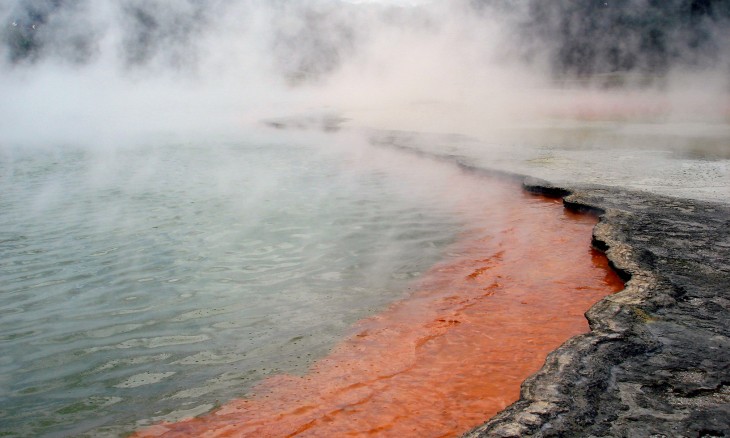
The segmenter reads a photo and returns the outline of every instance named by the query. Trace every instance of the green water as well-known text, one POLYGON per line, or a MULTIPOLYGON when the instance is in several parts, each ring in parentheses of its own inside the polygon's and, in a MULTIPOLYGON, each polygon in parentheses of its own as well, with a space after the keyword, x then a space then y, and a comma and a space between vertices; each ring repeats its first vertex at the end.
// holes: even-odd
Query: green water
POLYGON ((355 320, 379 310, 406 293, 408 282, 438 259, 460 228, 448 212, 408 192, 407 184, 385 165, 357 165, 359 157, 288 140, 199 144, 160 144, 111 149, 61 147, 0 149, 0 436, 117 436, 150 422, 202 413, 231 398, 244 395, 251 385, 274 372, 302 373, 313 360, 325 354, 355 320))

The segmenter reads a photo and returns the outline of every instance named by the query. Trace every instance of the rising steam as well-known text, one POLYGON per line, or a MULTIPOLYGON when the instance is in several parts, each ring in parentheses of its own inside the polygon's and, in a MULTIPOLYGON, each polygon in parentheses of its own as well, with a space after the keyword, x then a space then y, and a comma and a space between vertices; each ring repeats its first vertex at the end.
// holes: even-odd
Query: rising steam
POLYGON ((730 9, 726 2, 707 0, 634 0, 570 2, 475 0, 417 2, 212 0, 121 0, 100 2, 87 0, 13 0, 0 4, 0 72, 2 76, 0 114, 1 143, 116 143, 152 133, 200 134, 233 133, 242 125, 270 117, 316 111, 348 112, 366 122, 378 123, 372 112, 380 111, 393 121, 406 114, 423 113, 440 104, 440 115, 422 123, 433 129, 459 130, 453 123, 439 126, 439 117, 453 117, 473 125, 576 112, 574 101, 613 107, 641 96, 633 111, 666 117, 682 108, 704 108, 703 115, 727 119, 730 63, 729 35, 730 9), (565 93, 566 89, 593 90, 588 94, 565 93))

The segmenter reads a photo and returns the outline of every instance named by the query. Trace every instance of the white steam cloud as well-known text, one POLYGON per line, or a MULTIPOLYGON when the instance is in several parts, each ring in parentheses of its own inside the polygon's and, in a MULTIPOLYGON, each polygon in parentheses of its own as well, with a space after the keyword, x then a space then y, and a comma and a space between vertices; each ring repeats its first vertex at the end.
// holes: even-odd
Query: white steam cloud
POLYGON ((0 6, 2 33, 0 81, 0 145, 66 143, 105 145, 122 144, 156 135, 181 136, 234 135, 242 126, 273 117, 322 112, 340 113, 363 125, 480 134, 492 128, 539 117, 675 117, 698 116, 728 121, 728 14, 721 2, 676 0, 664 6, 680 20, 686 4, 693 21, 682 28, 684 33, 657 33, 668 23, 647 21, 640 30, 625 30, 623 35, 604 34, 621 17, 650 17, 651 5, 645 1, 586 2, 582 10, 572 2, 436 1, 424 2, 218 0, 107 0, 42 0, 34 1, 4 1, 0 6))

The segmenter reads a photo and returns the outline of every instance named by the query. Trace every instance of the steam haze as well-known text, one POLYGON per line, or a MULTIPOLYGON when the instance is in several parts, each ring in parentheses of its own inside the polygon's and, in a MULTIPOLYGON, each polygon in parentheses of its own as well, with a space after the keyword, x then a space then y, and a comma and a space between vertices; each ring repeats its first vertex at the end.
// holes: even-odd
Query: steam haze
MULTIPOLYGON (((351 324, 405 297, 415 281, 436 264, 461 256, 455 241, 501 227, 512 215, 498 206, 520 188, 494 185, 465 172, 452 162, 534 176, 568 187, 597 184, 727 202, 730 191, 730 11, 727 0, 508 1, 504 0, 0 0, 0 309, 0 423, 11 436, 123 436, 145 425, 203 414, 224 401, 239 397, 269 376, 304 372, 350 330, 351 324), (449 156, 448 162, 404 149, 449 156)), ((508 231, 507 237, 532 243, 531 231, 508 231)), ((483 243, 496 252, 505 238, 497 234, 483 243)))
POLYGON ((151 134, 232 135, 242 126, 265 118, 317 112, 349 112, 356 122, 392 125, 410 113, 435 113, 428 124, 447 131, 469 130, 469 125, 501 124, 571 111, 584 95, 599 105, 626 98, 618 90, 630 90, 637 109, 663 118, 696 114, 698 105, 707 118, 727 119, 728 70, 728 9, 724 2, 675 1, 656 4, 646 1, 586 2, 423 2, 410 7, 388 2, 187 0, 181 1, 136 1, 37 0, 4 2, 0 7, 2 23, 2 143, 79 143, 112 144, 151 134), (587 91, 566 99, 563 89, 587 91))

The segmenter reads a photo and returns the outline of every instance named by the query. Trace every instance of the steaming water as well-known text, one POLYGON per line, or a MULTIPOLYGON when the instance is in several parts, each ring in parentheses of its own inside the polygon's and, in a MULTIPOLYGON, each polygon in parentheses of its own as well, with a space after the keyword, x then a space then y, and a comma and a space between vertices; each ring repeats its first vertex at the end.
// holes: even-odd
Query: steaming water
POLYGON ((408 196, 399 177, 382 169, 355 168, 349 155, 303 142, 252 141, 200 144, 157 144, 111 150, 65 147, 38 149, 0 149, 0 285, 0 422, 3 436, 117 435, 148 421, 199 414, 244 391, 269 373, 303 372, 311 361, 324 353, 351 323, 403 295, 408 281, 434 262, 459 230, 459 223, 420 196, 408 196))

